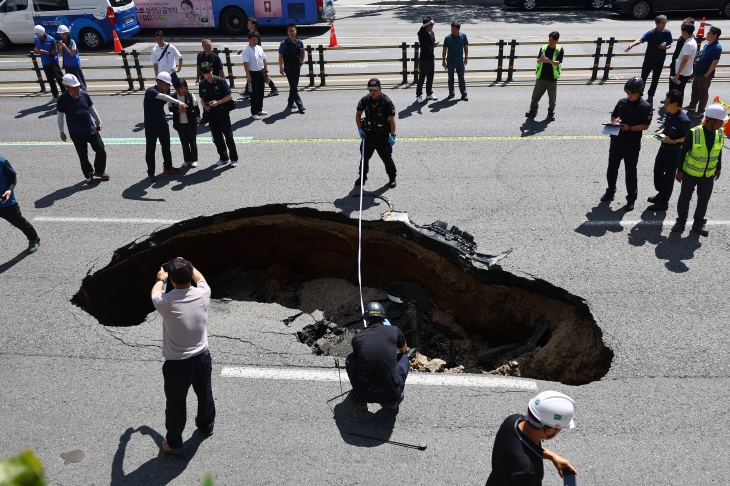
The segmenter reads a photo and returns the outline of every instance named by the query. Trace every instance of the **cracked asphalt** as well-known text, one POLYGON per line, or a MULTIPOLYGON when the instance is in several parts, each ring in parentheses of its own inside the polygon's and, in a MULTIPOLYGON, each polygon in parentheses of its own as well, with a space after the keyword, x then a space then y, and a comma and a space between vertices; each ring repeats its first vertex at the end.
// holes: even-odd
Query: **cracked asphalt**
MULTIPOLYGON (((30 446, 44 462, 51 485, 197 485, 208 471, 220 485, 263 484, 483 484, 489 474, 493 437, 504 417, 524 410, 532 391, 407 385, 405 402, 397 415, 377 410, 366 416, 335 397, 341 393, 337 382, 273 381, 220 377, 223 365, 333 368, 333 358, 314 356, 293 334, 315 318, 299 310, 252 302, 216 301, 210 306, 209 339, 214 362, 213 388, 218 412, 215 436, 204 441, 193 432, 194 405, 190 397, 185 453, 177 458, 158 453, 165 432, 160 319, 154 312, 139 327, 107 328, 70 302, 86 273, 104 267, 118 248, 153 232, 160 224, 32 221, 41 217, 183 219, 269 203, 289 203, 356 216, 357 200, 350 197, 360 160, 353 111, 363 91, 303 92, 307 115, 286 112, 284 96, 265 99, 264 108, 272 114, 263 122, 251 122, 243 100, 233 115, 236 136, 254 138, 238 147, 241 158, 238 168, 215 168, 215 147, 201 144, 200 167, 175 176, 161 175, 153 186, 145 181, 144 144, 112 144, 112 138, 141 137, 142 96, 92 96, 104 122, 110 182, 85 187, 72 144, 24 145, 20 142, 57 142, 55 112, 44 97, 3 98, 0 109, 4 121, 0 151, 19 172, 17 196, 24 215, 34 224, 43 242, 38 253, 25 257, 23 235, 1 221, 0 288, 0 456, 11 456, 30 446), (423 453, 351 436, 347 432, 367 433, 409 443, 428 442, 423 453), (61 453, 83 449, 83 461, 64 465, 61 453)), ((678 188, 666 213, 643 213, 646 196, 653 195, 652 168, 657 145, 644 138, 639 165, 639 203, 633 214, 621 212, 623 175, 619 176, 619 197, 611 204, 598 204, 605 187, 608 140, 597 136, 622 91, 620 86, 559 86, 557 122, 524 120, 532 88, 521 86, 470 89, 468 102, 444 101, 445 89, 435 90, 441 101, 416 106, 414 89, 387 90, 398 110, 398 139, 393 153, 399 172, 397 189, 389 190, 382 164, 374 158, 366 189, 386 195, 418 224, 444 220, 472 233, 484 254, 515 248, 502 264, 506 271, 542 278, 586 299, 616 358, 606 378, 580 387, 538 381, 538 389, 559 389, 577 400, 576 430, 562 433, 549 447, 569 458, 579 471, 580 485, 721 483, 730 473, 725 451, 730 443, 724 428, 730 369, 727 302, 730 205, 726 175, 717 182, 707 216, 714 224, 707 239, 691 233, 675 235, 659 223, 673 221, 678 188)), ((365 218, 375 219, 387 208, 381 200, 365 200, 365 218)), ((561 484, 548 463, 544 485, 561 484)), ((710 94, 728 98, 726 83, 717 83, 710 94)), ((182 150, 174 145, 172 154, 178 166, 182 150)), ((151 289, 157 269, 147 269, 151 289)))

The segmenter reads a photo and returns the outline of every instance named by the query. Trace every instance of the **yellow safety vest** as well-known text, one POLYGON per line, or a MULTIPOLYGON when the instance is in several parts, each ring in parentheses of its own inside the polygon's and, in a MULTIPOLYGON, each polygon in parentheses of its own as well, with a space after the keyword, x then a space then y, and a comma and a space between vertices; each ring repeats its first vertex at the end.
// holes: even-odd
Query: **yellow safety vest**
POLYGON ((698 126, 690 130, 690 135, 692 138, 692 148, 687 154, 683 166, 683 172, 695 177, 710 177, 714 176, 719 158, 724 145, 724 136, 721 128, 715 132, 715 140, 713 145, 709 151, 705 139, 703 126, 698 126))
MULTIPOLYGON (((552 65, 554 78, 556 80, 560 77, 562 70, 562 63, 558 65, 552 65)), ((544 63, 539 63, 538 61, 536 69, 536 78, 538 79, 540 78, 544 63)), ((562 47, 557 43, 553 55, 553 61, 557 61, 557 56, 562 47)), ((541 48, 541 57, 544 53, 549 48, 549 44, 545 45, 541 48)))

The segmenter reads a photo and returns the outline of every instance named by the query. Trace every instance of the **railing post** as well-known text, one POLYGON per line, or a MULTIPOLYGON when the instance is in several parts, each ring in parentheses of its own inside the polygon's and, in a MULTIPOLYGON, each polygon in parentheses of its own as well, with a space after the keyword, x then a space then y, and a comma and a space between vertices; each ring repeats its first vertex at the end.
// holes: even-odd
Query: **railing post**
POLYGON ((134 90, 134 86, 131 74, 131 71, 126 50, 121 50, 121 54, 123 62, 123 66, 126 74, 127 81, 129 85, 129 89, 130 91, 134 90))
POLYGON ((600 36, 596 41, 596 50, 594 58, 594 63, 593 67, 590 81, 594 81, 597 79, 597 75, 600 62, 601 52, 603 40, 600 36))
POLYGON ((40 86, 41 92, 46 92, 45 84, 43 78, 41 69, 38 64, 37 59, 35 52, 31 51, 29 54, 33 64, 33 68, 36 72, 37 76, 37 81, 40 86))
POLYGON ((407 53, 408 45, 405 41, 401 44, 402 54, 402 84, 408 84, 408 58, 407 53))
POLYGON ((224 65, 227 71, 227 80, 228 78, 230 88, 235 88, 235 80, 232 69, 233 65, 231 61, 231 52, 229 48, 225 47, 223 51, 225 57, 225 61, 224 65))
POLYGON ((323 45, 319 45, 318 48, 319 64, 319 68, 320 86, 325 86, 326 84, 325 66, 324 53, 325 49, 323 45))
POLYGON ((514 66, 516 46, 520 44, 514 39, 509 42, 510 50, 508 72, 507 82, 511 82, 513 79, 514 66))
POLYGON ((134 62, 134 66, 137 74, 137 80, 139 84, 139 90, 144 90, 144 80, 141 66, 139 60, 139 53, 134 48, 131 53, 133 57, 134 62))
POLYGON ((611 67, 611 61, 613 54, 613 50, 615 42, 615 38, 611 37, 608 42, 609 44, 606 56, 606 59, 604 67, 604 71, 602 79, 604 81, 608 80, 609 75, 611 67))
POLYGON ((418 41, 413 44, 414 52, 414 56, 413 61, 414 59, 413 82, 414 84, 418 82, 420 67, 420 58, 419 60, 420 45, 418 41))
POLYGON ((496 82, 501 82, 502 80, 503 67, 504 55, 504 47, 506 44, 504 40, 500 39, 497 44, 498 48, 498 54, 497 58, 498 62, 496 82))
POLYGON ((313 54, 313 49, 311 45, 306 45, 307 59, 307 63, 309 71, 309 79, 310 81, 309 86, 314 88, 315 83, 314 66, 313 57, 312 52, 313 54))

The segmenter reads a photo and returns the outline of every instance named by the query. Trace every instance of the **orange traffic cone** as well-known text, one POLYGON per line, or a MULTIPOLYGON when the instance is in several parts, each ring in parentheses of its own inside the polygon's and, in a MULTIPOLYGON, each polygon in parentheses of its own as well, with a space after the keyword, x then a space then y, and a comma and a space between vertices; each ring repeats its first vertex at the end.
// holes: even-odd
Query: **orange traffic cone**
POLYGON ((707 18, 703 17, 699 29, 698 29, 696 37, 699 39, 704 39, 705 31, 705 25, 706 19, 707 18))
POLYGON ((121 53, 122 49, 121 43, 115 30, 113 30, 113 36, 114 52, 117 53, 121 53))
POLYGON ((330 39, 329 48, 337 47, 341 47, 340 46, 337 41, 334 23, 332 23, 331 26, 330 39))

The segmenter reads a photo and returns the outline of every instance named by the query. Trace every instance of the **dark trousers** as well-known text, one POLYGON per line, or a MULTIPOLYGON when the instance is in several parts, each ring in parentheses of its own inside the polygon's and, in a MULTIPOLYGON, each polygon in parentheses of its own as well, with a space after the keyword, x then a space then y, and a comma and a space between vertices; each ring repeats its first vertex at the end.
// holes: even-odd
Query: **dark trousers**
POLYGON ((608 189, 615 192, 619 168, 622 160, 624 161, 625 173, 625 179, 627 191, 627 202, 634 202, 637 198, 638 187, 637 184, 637 168, 640 150, 640 141, 627 143, 618 140, 612 136, 610 147, 607 174, 608 189))
POLYGON ((298 87, 300 76, 300 69, 285 69, 285 73, 289 86, 289 93, 288 102, 287 102, 289 106, 294 103, 301 108, 303 103, 298 93, 298 87))
POLYGON ((397 172, 395 164, 392 158, 392 148, 389 142, 389 134, 380 134, 378 135, 368 135, 361 143, 360 149, 362 154, 364 143, 364 179, 367 179, 367 175, 369 171, 369 161, 376 150, 384 164, 387 174, 392 181, 396 178, 397 172))
POLYGON ((655 159, 654 170, 654 185, 658 196, 655 203, 667 205, 670 199, 673 189, 677 167, 677 163, 679 152, 678 146, 672 147, 664 145, 660 147, 655 159))
POLYGON ((181 142, 184 160, 186 162, 198 162, 197 138, 197 124, 189 121, 186 123, 180 123, 176 128, 181 142))
POLYGON ((156 143, 158 139, 162 150, 163 160, 163 167, 172 167, 172 159, 170 147, 170 136, 169 127, 166 123, 162 125, 145 125, 146 149, 146 161, 148 169, 148 175, 154 175, 155 171, 155 159, 156 143))
POLYGON ((713 78, 705 78, 704 75, 694 76, 692 87, 690 106, 693 107, 697 104, 697 113, 704 113, 707 104, 709 99, 709 89, 713 78))
POLYGON ((530 111, 534 113, 538 113, 539 103, 545 92, 547 92, 549 101, 548 112, 554 114, 556 104, 557 84, 557 80, 537 79, 533 91, 530 107, 530 111))
POLYGON ((396 359, 396 373, 400 381, 399 387, 392 396, 388 396, 381 394, 374 394, 370 395, 358 389, 357 380, 359 368, 358 363, 358 356, 354 353, 350 353, 345 360, 347 374, 356 398, 360 401, 364 401, 370 403, 388 403, 400 400, 401 394, 403 393, 410 366, 408 357, 406 353, 398 353, 396 359))
POLYGON ((641 78, 644 80, 645 87, 650 73, 652 74, 651 84, 648 91, 648 97, 653 97, 656 91, 658 84, 660 80, 661 74, 663 67, 663 62, 649 62, 645 60, 642 66, 641 78))
POLYGON ((58 97, 59 95, 58 89, 60 88, 61 94, 66 92, 65 84, 64 86, 56 77, 55 69, 53 64, 49 64, 47 65, 43 65, 43 70, 45 74, 52 93, 53 97, 58 97))
POLYGON ((463 62, 461 62, 455 65, 447 65, 448 75, 448 85, 449 95, 454 94, 454 72, 456 71, 458 77, 459 89, 462 96, 466 94, 466 90, 465 79, 464 75, 465 69, 463 62))
POLYGON ((186 402, 188 391, 191 384, 198 400, 198 407, 196 421, 197 428, 206 433, 212 432, 215 418, 215 407, 211 384, 212 368, 212 359, 209 351, 205 350, 204 352, 184 360, 167 360, 163 365, 164 389, 166 400, 165 420, 167 432, 166 437, 169 447, 174 448, 182 447, 182 435, 186 422, 186 402))
POLYGON ((30 241, 39 239, 38 235, 34 228, 22 215, 18 203, 8 206, 0 207, 0 218, 4 219, 9 223, 22 231, 28 239, 30 241))
POLYGON ((271 91, 273 91, 277 90, 277 89, 273 80, 270 77, 268 85, 271 91))
POLYGON ((682 95, 683 100, 682 103, 684 102, 685 88, 687 84, 691 78, 691 76, 685 76, 679 75, 679 83, 673 83, 670 77, 670 85, 669 90, 679 90, 682 95))
POLYGON ((265 88, 264 75, 263 71, 250 71, 251 77, 252 90, 250 94, 251 111, 252 115, 256 115, 263 110, 264 88, 265 88))
POLYGON ((238 156, 234 140, 229 113, 222 113, 224 114, 211 115, 209 122, 212 136, 221 160, 225 161, 229 161, 229 151, 231 160, 238 161, 238 156))
POLYGON ((677 220, 683 223, 687 220, 691 198, 696 186, 697 192, 697 203, 694 215, 694 224, 702 225, 706 223, 705 216, 714 185, 714 176, 710 177, 695 177, 685 173, 681 185, 680 194, 677 205, 677 220))
POLYGON ((87 134, 72 134, 70 135, 80 160, 81 168, 85 178, 94 173, 101 175, 105 173, 107 155, 103 141, 97 129, 87 134), (88 156, 88 148, 89 144, 95 153, 95 159, 93 169, 90 163, 88 156))
POLYGON ((426 94, 430 96, 433 92, 432 88, 434 76, 434 59, 421 59, 419 65, 419 76, 417 84, 416 96, 419 97, 423 95, 423 88, 424 80, 426 83, 426 94))

